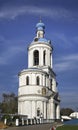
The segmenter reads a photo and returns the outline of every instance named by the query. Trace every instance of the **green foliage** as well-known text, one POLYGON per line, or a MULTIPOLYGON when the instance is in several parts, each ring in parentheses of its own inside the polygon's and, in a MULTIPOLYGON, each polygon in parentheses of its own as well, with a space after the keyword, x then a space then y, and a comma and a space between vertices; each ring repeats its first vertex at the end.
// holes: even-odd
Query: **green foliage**
POLYGON ((18 102, 17 95, 16 97, 14 93, 8 94, 3 93, 3 100, 1 104, 0 102, 0 109, 1 113, 12 114, 18 113, 17 112, 18 104, 17 106, 18 102))
POLYGON ((61 111, 61 115, 65 115, 68 116, 75 111, 70 108, 62 108, 61 111))
POLYGON ((6 119, 9 121, 11 120, 11 116, 10 115, 6 115, 6 113, 2 118, 3 122, 5 118, 6 119))

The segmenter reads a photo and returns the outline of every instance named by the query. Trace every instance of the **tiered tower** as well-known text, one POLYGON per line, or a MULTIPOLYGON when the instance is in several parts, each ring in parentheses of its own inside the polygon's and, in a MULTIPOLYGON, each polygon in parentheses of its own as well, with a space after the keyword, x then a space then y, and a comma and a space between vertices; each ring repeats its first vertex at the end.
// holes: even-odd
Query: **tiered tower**
POLYGON ((36 26, 36 36, 29 46, 28 49, 28 69, 26 69, 22 70, 19 74, 19 80, 18 97, 18 114, 25 115, 27 115, 29 119, 33 119, 34 117, 39 118, 42 116, 44 120, 45 119, 60 119, 60 101, 58 92, 56 79, 56 75, 53 71, 52 56, 53 48, 51 44, 51 41, 46 39, 44 36, 45 32, 45 24, 40 21, 36 26))

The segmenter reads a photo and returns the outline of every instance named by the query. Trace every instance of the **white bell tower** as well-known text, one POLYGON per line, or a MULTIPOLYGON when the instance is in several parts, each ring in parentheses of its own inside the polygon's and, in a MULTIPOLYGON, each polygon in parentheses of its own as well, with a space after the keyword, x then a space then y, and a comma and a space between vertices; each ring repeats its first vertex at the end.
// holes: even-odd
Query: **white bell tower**
POLYGON ((18 97, 18 114, 27 115, 29 119, 33 119, 34 117, 39 119, 41 116, 42 114, 43 119, 60 119, 60 101, 58 92, 56 79, 56 75, 53 70, 52 59, 53 48, 51 44, 51 41, 46 39, 44 33, 45 35, 45 24, 40 21, 36 26, 36 36, 29 46, 28 49, 28 69, 26 69, 22 70, 19 74, 19 80, 18 97))

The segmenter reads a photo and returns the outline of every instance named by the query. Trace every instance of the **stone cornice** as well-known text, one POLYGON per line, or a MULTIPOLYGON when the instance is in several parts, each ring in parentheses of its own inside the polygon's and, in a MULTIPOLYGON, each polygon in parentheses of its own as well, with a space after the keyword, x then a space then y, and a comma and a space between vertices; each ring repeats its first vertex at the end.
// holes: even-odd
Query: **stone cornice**
MULTIPOLYGON (((25 94, 18 96, 18 99, 22 97, 32 97, 36 97, 36 101, 37 99, 38 101, 37 96, 38 98, 41 97, 42 97, 48 100, 48 97, 46 96, 41 95, 37 94, 25 94)), ((30 100, 32 100, 32 98, 31 99, 27 98, 30 100)), ((44 99, 42 99, 42 100, 43 100, 44 99)), ((41 100, 41 99, 40 99, 40 100, 41 100)))
POLYGON ((37 47, 45 47, 45 45, 48 49, 48 47, 52 48, 53 51, 53 48, 51 44, 47 44, 45 41, 45 43, 41 42, 32 42, 28 47, 28 49, 32 47, 33 48, 39 46, 37 47), (41 45, 42 43, 42 46, 41 45))
POLYGON ((30 73, 28 74, 36 73, 40 74, 44 74, 48 75, 48 73, 47 72, 42 70, 42 69, 37 68, 35 69, 34 67, 32 68, 25 69, 18 73, 18 75, 19 77, 22 73, 22 75, 25 74, 30 73))

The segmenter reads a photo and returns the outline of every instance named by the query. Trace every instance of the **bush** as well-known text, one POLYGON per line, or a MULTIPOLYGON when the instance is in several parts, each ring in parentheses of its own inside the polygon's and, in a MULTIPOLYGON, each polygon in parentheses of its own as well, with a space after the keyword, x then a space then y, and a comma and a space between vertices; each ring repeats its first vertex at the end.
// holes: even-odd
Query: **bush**
POLYGON ((3 115, 2 120, 3 122, 5 118, 6 119, 8 120, 6 121, 11 121, 11 116, 9 115, 3 115))

